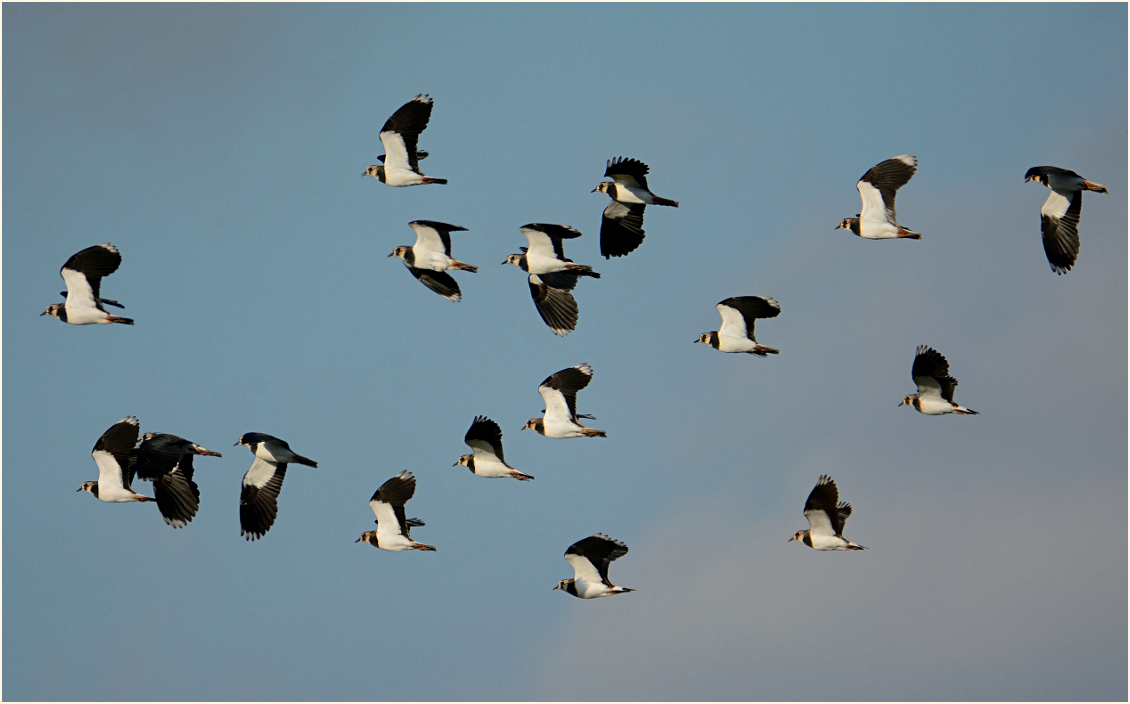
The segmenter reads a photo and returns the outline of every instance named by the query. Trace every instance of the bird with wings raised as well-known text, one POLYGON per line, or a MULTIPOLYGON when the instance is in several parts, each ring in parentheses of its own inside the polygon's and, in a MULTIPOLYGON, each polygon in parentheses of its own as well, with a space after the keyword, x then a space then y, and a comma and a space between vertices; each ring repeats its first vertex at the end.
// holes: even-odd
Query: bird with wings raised
POLYGON ((574 569, 574 578, 561 580, 553 590, 562 590, 581 599, 590 599, 631 592, 636 590, 613 585, 608 579, 608 570, 611 562, 627 554, 628 548, 624 543, 612 539, 602 534, 597 534, 576 542, 567 549, 564 558, 574 569))
POLYGON ((921 239, 921 233, 904 228, 897 223, 895 204, 896 192, 912 178, 917 169, 917 158, 911 154, 905 154, 884 161, 868 170, 856 184, 862 201, 862 211, 855 218, 843 218, 836 229, 846 229, 863 238, 870 239, 885 239, 898 238, 921 239))
POLYGON ((66 323, 78 325, 119 323, 133 325, 133 319, 115 316, 106 312, 104 304, 122 308, 121 304, 113 300, 100 298, 101 279, 113 273, 119 268, 122 258, 117 248, 107 242, 89 247, 71 256, 59 271, 67 286, 67 291, 60 294, 67 300, 62 304, 50 304, 41 315, 53 316, 66 323))
POLYGON ((388 185, 400 187, 427 184, 446 184, 448 180, 429 177, 420 172, 418 161, 428 154, 417 150, 417 142, 422 131, 427 127, 433 107, 433 101, 428 95, 419 94, 391 115, 382 128, 379 137, 386 154, 379 158, 382 164, 369 166, 362 176, 369 175, 388 185))
POLYGON ((979 414, 952 401, 958 381, 949 375, 949 365, 945 357, 930 347, 920 345, 916 351, 916 356, 912 365, 912 378, 918 389, 918 394, 907 395, 899 405, 909 405, 921 413, 929 415, 941 415, 953 413, 962 414, 979 414))
POLYGON ((419 220, 408 223, 418 236, 413 246, 397 246, 389 256, 400 258, 413 276, 428 288, 449 300, 458 302, 461 298, 461 292, 457 283, 450 275, 446 274, 446 270, 463 270, 476 273, 479 267, 456 260, 451 257, 451 231, 467 231, 466 227, 428 220, 419 220))
POLYGON ((164 521, 174 528, 182 528, 191 521, 199 509, 200 491, 193 479, 193 455, 221 457, 220 453, 211 451, 181 437, 163 433, 146 433, 141 438, 141 443, 131 452, 130 463, 138 479, 153 482, 156 503, 164 521))
POLYGON ((466 445, 472 448, 473 454, 461 455, 453 466, 466 466, 474 475, 490 478, 499 478, 508 477, 523 481, 531 481, 534 477, 518 471, 506 464, 502 444, 502 431, 498 424, 485 416, 476 416, 464 439, 466 445))
POLYGON ((842 536, 844 524, 853 511, 850 504, 838 501, 838 490, 834 481, 828 475, 822 475, 806 501, 804 512, 811 529, 796 531, 790 541, 799 541, 817 550, 830 551, 865 550, 864 546, 853 544, 842 536))
POLYGON ((703 343, 719 351, 730 353, 747 353, 764 357, 768 354, 778 354, 779 350, 761 345, 756 340, 754 334, 755 319, 776 317, 780 312, 780 307, 775 299, 761 296, 729 297, 715 306, 722 317, 723 323, 718 331, 702 333, 694 342, 703 343))
POLYGON ((416 487, 415 477, 409 472, 402 471, 381 485, 369 501, 369 505, 375 516, 377 531, 365 531, 355 542, 366 542, 380 549, 393 552, 409 550, 436 551, 435 547, 413 541, 410 536, 410 528, 425 526, 418 518, 407 519, 404 507, 407 501, 413 497, 416 487))
POLYGON ((611 177, 613 181, 600 182, 592 192, 602 192, 609 196, 612 200, 603 212, 600 237, 601 253, 605 258, 625 256, 639 247, 645 236, 643 224, 645 206, 650 204, 674 207, 679 207, 679 202, 654 195, 648 188, 646 176, 649 172, 649 166, 635 159, 616 158, 608 161, 604 177, 611 177))
POLYGON ((139 426, 136 417, 129 416, 117 422, 100 437, 92 451, 92 456, 99 468, 99 480, 84 482, 77 491, 84 491, 91 494, 103 502, 115 503, 130 502, 150 502, 154 499, 140 495, 132 490, 131 483, 134 477, 134 470, 129 459, 138 438, 139 426))
POLYGON ((577 415, 576 410, 576 393, 587 386, 593 375, 592 368, 587 364, 581 364, 560 371, 545 379, 539 386, 539 393, 542 397, 546 406, 543 417, 528 420, 523 429, 531 429, 548 438, 607 437, 606 431, 590 429, 579 424, 579 418, 583 417, 593 419, 588 415, 577 415))

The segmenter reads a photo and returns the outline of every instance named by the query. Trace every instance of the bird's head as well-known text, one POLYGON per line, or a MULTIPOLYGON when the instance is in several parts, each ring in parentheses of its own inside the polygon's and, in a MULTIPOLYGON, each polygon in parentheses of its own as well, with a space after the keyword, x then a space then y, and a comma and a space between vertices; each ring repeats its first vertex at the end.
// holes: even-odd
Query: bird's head
POLYGON ((906 395, 898 407, 905 405, 912 405, 916 395, 906 395))
POLYGON ((613 184, 615 183, 606 181, 598 184, 591 192, 600 192, 608 194, 611 187, 615 185, 613 184))
POLYGON ((543 433, 544 429, 544 420, 541 418, 535 418, 528 420, 522 430, 531 429, 539 433, 543 433))
POLYGON ((397 246, 389 256, 390 257, 395 257, 403 259, 410 248, 406 246, 397 246))
POLYGON ((574 583, 574 579, 562 579, 552 590, 565 590, 567 591, 570 584, 574 583))
POLYGON ((710 341, 710 338, 713 333, 707 332, 701 334, 693 343, 703 343, 709 345, 710 341))
POLYGON ((809 534, 809 530, 800 530, 795 532, 792 538, 786 542, 799 541, 803 542, 804 538, 809 534))
POLYGON ((376 544, 376 531, 367 531, 362 533, 355 543, 362 542, 368 542, 372 544, 376 544))
POLYGON ((515 266, 521 268, 525 259, 525 255, 519 254, 510 254, 507 258, 502 264, 510 264, 515 266))
POLYGON ((64 304, 52 304, 47 306, 45 310, 40 316, 49 315, 53 317, 60 318, 60 310, 64 308, 64 304))
POLYGON ((456 463, 451 466, 464 466, 470 468, 473 472, 473 454, 466 454, 459 457, 456 463))
POLYGON ((363 176, 371 176, 380 179, 383 174, 383 166, 377 165, 370 165, 362 175, 363 176))
POLYGON ((82 483, 81 487, 76 491, 80 492, 84 491, 93 495, 96 497, 98 496, 98 481, 87 481, 82 483))
POLYGON ((244 446, 249 448, 253 453, 255 452, 257 443, 251 441, 247 434, 241 436, 233 446, 244 446))

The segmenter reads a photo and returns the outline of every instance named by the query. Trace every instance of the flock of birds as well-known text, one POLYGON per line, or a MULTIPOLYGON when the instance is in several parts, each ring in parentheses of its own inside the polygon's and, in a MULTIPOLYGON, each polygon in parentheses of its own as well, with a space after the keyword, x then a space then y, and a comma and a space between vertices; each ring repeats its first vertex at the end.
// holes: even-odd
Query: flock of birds
MULTIPOLYGON (((164 522, 175 528, 185 527, 198 512, 200 492, 193 478, 193 456, 222 456, 179 436, 162 433, 139 434, 139 421, 130 415, 114 424, 99 438, 92 452, 100 477, 79 487, 104 502, 155 502, 164 522), (131 487, 134 477, 154 483, 154 499, 135 493, 131 487)), ((503 261, 525 271, 536 310, 553 333, 562 337, 575 329, 579 312, 572 293, 581 277, 601 278, 592 266, 577 264, 564 255, 564 242, 582 234, 568 225, 533 223, 518 228, 530 245, 503 261)), ((604 258, 627 256, 643 243, 643 213, 647 205, 679 207, 679 202, 654 195, 647 186, 648 166, 638 160, 619 158, 606 162, 605 180, 594 188, 612 198, 602 215, 600 246, 604 258)), ((278 498, 289 463, 317 467, 317 462, 293 452, 286 441, 263 433, 246 433, 235 443, 249 448, 255 459, 242 481, 239 505, 241 533, 248 541, 263 537, 276 520, 278 498)), ((1107 188, 1066 169, 1041 165, 1028 170, 1024 181, 1036 181, 1052 190, 1040 213, 1044 250, 1054 273, 1063 274, 1073 267, 1079 252, 1078 228, 1083 190, 1107 193, 1107 188)), ((101 297, 101 280, 118 269, 122 258, 115 246, 105 243, 86 248, 70 257, 59 271, 66 284, 65 303, 48 305, 44 313, 70 324, 134 324, 134 320, 107 313, 105 306, 124 307, 116 301, 101 297)), ((922 234, 897 224, 895 193, 914 176, 918 159, 906 153, 876 164, 856 183, 863 207, 856 217, 843 219, 838 226, 866 239, 921 239, 922 234)), ((428 155, 416 145, 430 118, 434 101, 421 93, 396 111, 379 132, 385 154, 363 174, 395 187, 448 183, 421 173, 418 162, 428 155)), ((462 293, 447 270, 477 272, 478 267, 451 258, 451 234, 466 227, 420 219, 409 224, 416 234, 416 244, 396 247, 389 256, 399 258, 418 281, 447 300, 460 301, 462 293)), ((595 417, 577 413, 577 394, 591 382, 594 370, 585 363, 550 374, 537 388, 546 406, 541 417, 531 418, 524 426, 548 438, 608 437, 606 431, 585 427, 579 420, 595 417)), ((416 477, 404 470, 381 484, 369 502, 378 529, 362 533, 358 540, 387 551, 437 550, 411 539, 409 529, 426 525, 417 518, 406 518, 405 505, 415 494, 416 477)), ((722 352, 766 356, 780 351, 756 342, 754 321, 779 316, 779 302, 766 296, 735 296, 715 305, 723 320, 718 331, 704 332, 695 340, 722 352)), ((563 555, 575 574, 554 587, 584 600, 634 591, 609 582, 609 563, 628 553, 628 546, 599 533, 573 543, 563 555)), ((791 538, 820 551, 866 549, 843 538, 844 525, 853 509, 840 500, 836 482, 822 474, 803 506, 810 529, 797 531, 791 538)), ((948 360, 933 348, 919 346, 910 373, 918 391, 901 402, 926 415, 977 414, 952 400, 958 381, 949 375, 948 360)), ((506 464, 499 425, 485 416, 477 416, 463 439, 473 452, 459 457, 454 466, 466 466, 475 476, 529 481, 535 478, 506 464)))

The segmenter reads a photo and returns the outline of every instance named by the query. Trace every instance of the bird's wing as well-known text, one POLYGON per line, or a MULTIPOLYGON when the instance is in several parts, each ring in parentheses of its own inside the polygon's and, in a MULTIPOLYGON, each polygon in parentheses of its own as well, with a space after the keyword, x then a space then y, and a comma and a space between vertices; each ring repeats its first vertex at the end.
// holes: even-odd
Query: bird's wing
POLYGON ((719 303, 717 307, 723 318, 723 328, 718 331, 720 335, 745 336, 754 341, 754 323, 757 318, 775 318, 780 312, 780 307, 776 300, 768 297, 754 296, 730 297, 719 303), (728 318, 726 310, 736 311, 737 315, 731 313, 728 318), (732 329, 727 329, 726 325, 730 325, 732 329), (740 332, 738 326, 742 326, 740 332))
POLYGON ((567 421, 576 422, 576 393, 588 385, 592 377, 592 368, 587 364, 581 364, 560 371, 545 379, 539 387, 539 392, 546 404, 545 419, 549 419, 551 415, 562 415, 567 412, 567 421))
POLYGON ((419 220, 408 223, 417 234, 417 238, 414 248, 421 248, 437 252, 443 252, 446 256, 451 257, 451 245, 450 232, 455 231, 464 231, 468 228, 435 221, 419 220))
POLYGON ((112 426, 100 437, 92 451, 92 456, 99 468, 99 485, 110 486, 130 491, 133 471, 130 465, 130 456, 138 438, 138 423, 136 417, 128 416, 112 426))
POLYGON ((121 262, 121 255, 115 247, 108 243, 103 243, 85 249, 71 256, 61 269, 60 273, 68 288, 67 302, 73 306, 95 307, 103 311, 100 299, 100 286, 101 278, 110 274, 117 270, 121 262))
POLYGON ((409 534, 409 527, 403 505, 415 494, 416 481, 413 475, 404 470, 385 482, 374 494, 369 503, 375 516, 378 527, 378 535, 402 535, 407 538, 409 534))
POLYGON ((273 463, 256 457, 243 479, 240 500, 240 514, 241 534, 248 540, 256 540, 266 533, 273 524, 277 515, 277 498, 284 480, 287 463, 273 463))
POLYGON ((581 540, 575 543, 566 551, 565 559, 573 565, 575 573, 575 579, 583 579, 589 581, 600 581, 608 586, 612 586, 608 580, 609 563, 628 553, 628 547, 621 542, 613 540, 602 534, 598 534, 581 540), (595 575, 586 572, 582 575, 582 570, 592 570, 595 575))
POLYGON ((649 166, 635 159, 625 159, 621 157, 608 161, 605 176, 613 178, 616 182, 625 186, 635 186, 647 190, 646 174, 649 173, 649 166))
POLYGON ((897 222, 895 207, 895 195, 897 190, 908 182, 916 171, 917 158, 910 154, 905 154, 886 160, 868 170, 857 184, 862 200, 863 207, 860 216, 861 221, 868 220, 893 224, 897 222))
POLYGON ((919 346, 912 367, 912 378, 918 388, 919 396, 939 396, 952 403, 954 390, 958 384, 957 380, 948 375, 949 368, 947 359, 935 350, 926 346, 919 346))
POLYGON ((526 236, 530 243, 530 251, 526 254, 533 254, 537 256, 553 257, 563 261, 569 261, 565 256, 563 250, 563 240, 580 237, 582 233, 569 226, 541 223, 531 223, 519 229, 526 236))
POLYGON ((451 301, 459 301, 461 297, 461 291, 456 281, 446 272, 440 272, 407 266, 412 275, 428 288, 451 301))
POLYGON ((191 455, 186 455, 175 470, 162 476, 154 481, 154 497, 163 519, 167 524, 178 529, 188 524, 198 511, 200 493, 197 484, 192 480, 191 455))
POLYGON ((476 458, 483 454, 492 456, 504 464, 504 456, 502 442, 502 431, 498 424, 485 416, 476 416, 471 426, 465 435, 465 443, 473 449, 476 458))
POLYGON ((1058 274, 1066 273, 1075 263, 1080 247, 1078 228, 1081 213, 1082 191, 1075 191, 1069 198, 1064 194, 1053 190, 1041 209, 1041 225, 1043 245, 1051 268, 1058 274))
POLYGON ((380 131, 380 139, 386 153, 384 162, 386 167, 410 169, 419 174, 417 148, 418 137, 427 126, 433 106, 432 98, 422 94, 417 96, 397 110, 386 122, 380 131))
POLYGON ((837 505, 838 499, 838 490, 833 480, 826 475, 822 475, 806 501, 804 514, 810 523, 810 534, 832 536, 841 535, 843 524, 837 505))
POLYGON ((624 256, 630 253, 640 246, 645 236, 643 224, 645 204, 625 204, 613 199, 603 212, 600 237, 601 254, 606 258, 624 256))
MULTIPOLYGON (((529 282, 531 295, 539 314, 548 327, 558 336, 564 336, 575 329, 579 314, 577 304, 568 289, 556 288, 545 283, 543 279, 550 275, 529 275, 529 282)), ((576 275, 572 275, 575 287, 576 275)))
POLYGON ((580 277, 578 274, 566 271, 553 272, 536 275, 542 283, 553 288, 571 291, 575 288, 580 277))

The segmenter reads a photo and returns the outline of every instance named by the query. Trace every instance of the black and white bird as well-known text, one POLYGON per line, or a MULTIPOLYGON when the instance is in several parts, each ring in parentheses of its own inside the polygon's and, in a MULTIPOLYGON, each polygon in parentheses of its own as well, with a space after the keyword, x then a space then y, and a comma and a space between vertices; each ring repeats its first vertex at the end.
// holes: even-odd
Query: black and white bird
POLYGON ((601 192, 613 199, 603 212, 600 238, 601 252, 605 258, 625 256, 639 247, 644 238, 643 222, 645 206, 650 204, 674 207, 680 207, 677 201, 655 196, 648 188, 646 178, 650 168, 638 160, 619 157, 608 161, 604 176, 615 180, 600 182, 592 192, 601 192))
POLYGON ((869 169, 856 184, 862 200, 862 212, 853 218, 843 218, 836 229, 846 229, 861 237, 868 239, 883 239, 898 238, 921 239, 921 233, 905 229, 897 223, 895 205, 896 192, 912 178, 917 169, 917 158, 911 154, 905 154, 887 160, 869 169))
POLYGON ((466 466, 474 475, 490 478, 510 477, 522 481, 528 481, 534 479, 533 475, 528 475, 516 470, 505 463, 502 442, 502 431, 498 424, 485 416, 476 416, 464 439, 465 443, 472 448, 473 454, 461 455, 453 466, 466 466))
POLYGON ((155 500, 138 494, 130 487, 135 472, 131 466, 130 457, 138 438, 139 426, 136 417, 129 416, 117 422, 100 437, 92 451, 92 456, 99 469, 99 480, 84 482, 78 490, 87 492, 104 502, 116 503, 125 502, 150 502, 155 500))
POLYGON ((563 254, 563 240, 578 238, 582 233, 570 226, 540 223, 531 223, 521 227, 520 231, 528 240, 529 248, 521 248, 522 254, 511 254, 504 263, 510 263, 530 273, 539 275, 560 272, 567 272, 582 276, 600 278, 599 274, 593 271, 591 266, 575 264, 563 254), (524 256, 525 264, 520 263, 524 256))
POLYGON ((853 511, 851 505, 843 502, 838 502, 838 490, 834 481, 826 475, 822 475, 806 501, 804 512, 811 529, 795 532, 789 542, 796 540, 817 550, 825 551, 864 550, 864 546, 854 544, 844 538, 842 534, 844 524, 853 511))
POLYGON ((580 425, 578 421, 581 417, 595 419, 592 415, 577 415, 576 410, 576 393, 588 385, 593 375, 593 369, 587 364, 581 364, 560 371, 546 378, 539 386, 538 390, 546 406, 543 417, 528 420, 523 429, 532 429, 547 438, 608 437, 605 431, 591 429, 580 425))
POLYGON ((410 537, 410 528, 426 525, 417 518, 407 519, 404 506, 407 501, 413 497, 416 487, 416 481, 413 475, 406 471, 402 471, 385 482, 374 494, 368 503, 376 518, 377 530, 363 532, 356 542, 364 542, 386 551, 400 551, 411 550, 436 551, 435 547, 413 541, 410 537))
POLYGON ((49 315, 67 323, 79 325, 119 323, 133 325, 134 319, 115 316, 107 313, 103 304, 123 308, 118 302, 100 297, 101 279, 115 272, 120 266, 121 256, 118 250, 108 242, 85 249, 71 256, 61 268, 60 273, 66 284, 68 290, 60 294, 67 298, 64 304, 50 304, 41 315, 49 315))
POLYGON ((454 231, 467 231, 465 227, 435 221, 420 220, 409 223, 417 236, 414 246, 397 246, 389 256, 400 258, 411 273, 428 288, 449 300, 458 302, 461 298, 461 292, 457 283, 451 276, 444 272, 449 269, 469 271, 473 273, 478 272, 478 267, 451 258, 451 242, 450 233, 454 231))
POLYGON ((1105 185, 1087 181, 1073 171, 1051 166, 1038 166, 1027 170, 1024 182, 1035 181, 1048 187, 1052 192, 1041 208, 1041 225, 1043 245, 1049 264, 1054 272, 1061 275, 1070 270, 1076 261, 1080 247, 1078 228, 1081 211, 1082 191, 1087 190, 1102 193, 1109 193, 1105 185))
POLYGON ((612 585, 608 578, 609 563, 628 553, 628 547, 623 543, 612 539, 602 534, 597 534, 581 540, 570 546, 564 555, 565 560, 574 568, 574 578, 561 580, 553 590, 562 590, 574 596, 584 599, 590 599, 615 595, 635 591, 634 589, 612 585))
POLYGON ((425 184, 446 184, 448 180, 429 177, 420 172, 418 161, 427 156, 426 152, 417 151, 417 143, 421 132, 427 127, 434 101, 427 95, 419 94, 396 111, 386 122, 380 131, 380 138, 386 154, 378 158, 383 164, 369 166, 363 175, 369 175, 390 186, 409 186, 425 184))
POLYGON ((240 500, 240 512, 241 534, 249 542, 264 536, 273 524, 277 515, 277 498, 284 480, 288 463, 296 463, 316 468, 317 462, 294 453, 285 441, 263 433, 246 433, 234 444, 248 447, 255 456, 253 463, 243 478, 240 500))
POLYGON ((220 453, 211 451, 181 437, 162 433, 146 433, 141 438, 141 443, 130 454, 131 468, 139 479, 153 482, 156 503, 164 521, 174 528, 182 528, 190 522, 198 511, 200 494, 198 486, 193 480, 193 455, 222 457, 220 453))
MULTIPOLYGON (((571 292, 576 286, 581 273, 563 271, 528 275, 528 282, 532 299, 540 316, 553 333, 559 336, 565 336, 576 328, 579 315, 579 309, 571 292)), ((509 256, 502 264, 511 264, 528 272, 528 265, 525 252, 527 248, 523 248, 523 253, 509 256)), ((587 275, 599 278, 599 274, 590 271, 587 275)))
POLYGON ((962 414, 979 414, 952 401, 954 390, 958 384, 957 380, 949 376, 949 365, 945 357, 930 347, 918 346, 912 368, 912 378, 918 389, 918 394, 907 395, 899 405, 910 405, 921 413, 929 415, 940 415, 953 413, 962 414))
POLYGON ((729 297, 715 305, 722 317, 723 323, 718 331, 702 333, 694 342, 706 344, 720 351, 730 353, 748 353, 764 357, 768 354, 778 354, 779 350, 761 345, 756 341, 754 334, 755 320, 759 318, 773 318, 780 314, 780 306, 774 298, 756 296, 729 297))

